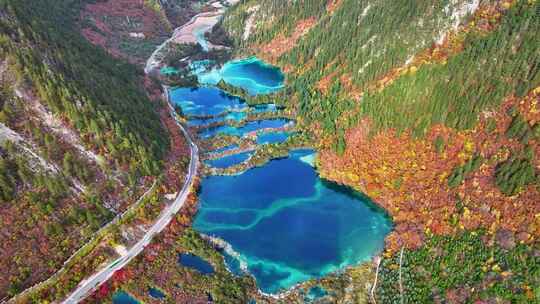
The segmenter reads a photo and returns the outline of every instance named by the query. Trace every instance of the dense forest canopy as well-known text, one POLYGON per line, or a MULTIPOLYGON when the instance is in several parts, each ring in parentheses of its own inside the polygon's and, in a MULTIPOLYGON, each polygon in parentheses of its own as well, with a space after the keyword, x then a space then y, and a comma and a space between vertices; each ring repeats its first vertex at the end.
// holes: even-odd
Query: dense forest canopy
POLYGON ((78 22, 81 8, 92 1, 62 1, 0 0, 0 200, 2 229, 0 264, 5 275, 0 280, 0 298, 11 296, 53 274, 76 249, 89 240, 95 232, 114 217, 114 213, 128 205, 145 186, 146 177, 160 175, 165 156, 169 149, 169 138, 157 112, 159 104, 151 101, 144 87, 142 70, 125 61, 111 57, 106 51, 91 44, 80 34, 78 22))
POLYGON ((0 4, 7 17, 2 19, 2 50, 17 64, 20 81, 34 86, 40 97, 44 100, 54 113, 67 118, 76 129, 93 144, 106 147, 111 157, 122 163, 136 165, 142 174, 156 173, 159 167, 159 161, 168 147, 167 136, 152 105, 144 91, 140 89, 140 72, 131 65, 111 57, 103 50, 92 45, 82 37, 78 31, 73 31, 77 26, 76 20, 82 1, 17 1, 3 0, 0 4))

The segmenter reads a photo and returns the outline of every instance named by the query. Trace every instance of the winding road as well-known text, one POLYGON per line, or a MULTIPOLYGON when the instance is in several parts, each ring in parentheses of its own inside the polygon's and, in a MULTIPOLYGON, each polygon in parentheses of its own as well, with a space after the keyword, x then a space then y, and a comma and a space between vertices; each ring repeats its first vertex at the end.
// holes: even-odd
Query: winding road
MULTIPOLYGON (((163 86, 170 113, 178 126, 184 134, 190 146, 191 156, 188 172, 183 187, 173 203, 164 209, 158 219, 139 241, 125 253, 122 256, 111 262, 90 277, 82 281, 77 287, 62 303, 77 303, 81 301, 94 290, 109 279, 116 271, 122 268, 126 265, 135 257, 152 241, 153 237, 162 231, 169 223, 175 215, 183 206, 189 194, 190 188, 192 187, 194 179, 198 172, 199 156, 198 148, 185 128, 180 122, 177 117, 175 111, 170 102, 168 92, 168 87, 163 86)), ((150 74, 156 69, 159 64, 159 52, 181 32, 184 27, 193 25, 198 18, 205 17, 208 13, 203 12, 193 17, 191 21, 175 30, 173 36, 167 40, 155 50, 148 60, 144 69, 146 74, 150 74)), ((211 15, 215 18, 224 13, 225 9, 223 8, 217 11, 218 15, 211 15)), ((237 0, 228 0, 229 5, 237 3, 237 0)))
MULTIPOLYGON (((176 123, 184 134, 190 145, 191 158, 187 175, 183 187, 173 203, 164 209, 158 219, 139 241, 123 255, 110 263, 105 267, 90 277, 81 282, 77 287, 62 303, 77 303, 85 298, 92 291, 108 280, 116 271, 122 268, 127 264, 135 257, 150 243, 154 236, 161 232, 169 223, 175 215, 183 206, 190 192, 194 179, 198 171, 199 157, 198 148, 185 128, 178 120, 169 102, 171 113, 175 119, 176 123)), ((165 88, 166 95, 168 100, 168 90, 165 88)))

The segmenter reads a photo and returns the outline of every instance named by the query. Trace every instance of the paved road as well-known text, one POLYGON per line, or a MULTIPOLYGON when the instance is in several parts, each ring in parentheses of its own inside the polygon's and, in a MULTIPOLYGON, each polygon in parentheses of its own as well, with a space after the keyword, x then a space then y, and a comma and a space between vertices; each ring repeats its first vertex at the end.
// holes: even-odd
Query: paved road
POLYGON ((190 145, 191 157, 189 168, 183 187, 173 203, 169 206, 165 208, 159 218, 140 240, 122 256, 110 263, 104 268, 90 277, 81 282, 63 303, 77 303, 85 298, 93 290, 105 282, 118 270, 122 268, 141 252, 151 241, 153 237, 164 229, 184 204, 189 194, 194 178, 197 174, 199 161, 198 156, 198 147, 193 141, 189 134, 174 115, 177 124, 184 134, 190 145))

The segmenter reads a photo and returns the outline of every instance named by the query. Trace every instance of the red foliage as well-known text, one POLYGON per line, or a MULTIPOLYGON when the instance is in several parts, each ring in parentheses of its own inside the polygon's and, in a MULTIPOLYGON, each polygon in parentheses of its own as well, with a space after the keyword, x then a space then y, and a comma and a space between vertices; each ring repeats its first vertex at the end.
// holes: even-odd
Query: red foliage
POLYGON ((83 35, 92 43, 105 49, 114 56, 126 58, 133 62, 140 63, 144 62, 145 58, 134 58, 132 54, 126 54, 120 51, 120 46, 123 41, 131 40, 130 33, 142 33, 145 37, 155 37, 168 30, 167 25, 163 22, 163 18, 156 12, 145 5, 143 0, 110 0, 87 4, 81 14, 81 20, 91 21, 92 24, 82 29, 83 35))
POLYGON ((267 44, 256 47, 261 57, 270 62, 275 62, 283 54, 288 52, 293 49, 300 38, 304 35, 316 24, 317 20, 313 17, 307 19, 301 20, 297 22, 295 29, 291 35, 287 36, 280 34, 267 44))
POLYGON ((113 284, 117 285, 128 282, 132 277, 133 279, 133 272, 126 268, 121 268, 123 269, 120 269, 115 272, 114 273, 111 279, 113 283, 113 284))
POLYGON ((110 285, 108 283, 104 283, 106 284, 101 285, 95 293, 95 298, 100 299, 104 299, 108 297, 111 291, 110 285))
POLYGON ((327 7, 327 9, 326 7, 328 13, 331 14, 339 7, 342 1, 343 0, 328 0, 327 7))
MULTIPOLYGON (((507 230, 524 242, 530 242, 540 236, 540 226, 537 219, 540 215, 540 193, 536 187, 530 186, 515 197, 508 197, 502 194, 495 184, 494 179, 495 167, 498 163, 497 159, 503 159, 514 151, 522 151, 523 145, 516 140, 507 138, 504 134, 512 119, 506 114, 510 107, 517 105, 528 111, 535 109, 533 104, 538 101, 540 89, 536 89, 523 100, 507 99, 496 113, 484 113, 474 131, 458 132, 439 125, 433 126, 424 139, 414 139, 407 133, 398 136, 390 130, 379 133, 372 138, 368 137, 369 121, 364 121, 357 127, 346 132, 347 147, 343 156, 339 157, 329 150, 323 150, 320 154, 320 163, 323 176, 351 186, 366 193, 389 212, 395 222, 395 231, 386 239, 390 250, 395 250, 404 245, 413 248, 420 246, 426 233, 441 234, 451 234, 461 229, 474 229, 482 227, 493 233, 502 230, 507 230), (448 188, 447 179, 453 169, 468 160, 475 153, 481 154, 487 161, 481 167, 466 178, 461 185, 455 188, 448 188), (437 137, 443 138, 446 143, 445 151, 438 153, 433 143, 437 137), (493 118, 498 123, 495 131, 490 132, 486 131, 487 118, 493 118), (459 210, 455 204, 458 197, 463 205, 459 210), (502 151, 508 151, 505 155, 501 155, 502 151)), ((538 151, 538 141, 530 140, 528 144, 538 151)), ((524 113, 525 118, 534 115, 524 113)))

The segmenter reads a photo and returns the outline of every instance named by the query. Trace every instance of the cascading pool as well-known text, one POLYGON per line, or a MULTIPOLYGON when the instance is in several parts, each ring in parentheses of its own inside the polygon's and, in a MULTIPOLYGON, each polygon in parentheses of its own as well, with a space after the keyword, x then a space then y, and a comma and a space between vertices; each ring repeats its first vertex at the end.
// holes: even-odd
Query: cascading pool
MULTIPOLYGON (((325 181, 320 178, 314 168, 315 150, 295 150, 286 158, 272 161, 264 166, 252 169, 235 176, 212 176, 204 178, 201 183, 199 212, 194 221, 193 227, 200 232, 223 239, 239 254, 239 259, 225 254, 225 260, 231 270, 239 274, 243 271, 241 265, 247 266, 247 270, 255 277, 261 290, 268 293, 277 293, 312 278, 317 278, 369 259, 382 248, 384 239, 392 224, 385 214, 361 194, 325 181)), ((283 86, 283 76, 278 68, 272 67, 253 57, 228 63, 220 69, 206 72, 199 68, 199 80, 206 84, 215 84, 222 78, 234 85, 244 88, 252 94, 264 94, 275 91, 283 86)), ((198 89, 177 89, 171 91, 172 101, 181 106, 185 114, 192 115, 214 115, 231 111, 245 111, 246 106, 241 99, 230 96, 215 88, 206 87, 198 89)), ((202 131, 198 136, 211 137, 221 132, 240 136, 266 128, 281 128, 291 121, 284 119, 249 122, 239 128, 228 125, 202 131)), ((245 160, 249 152, 206 161, 207 165, 223 168, 245 160)), ((291 133, 281 131, 272 133, 258 133, 257 144, 284 142, 291 133)), ((260 112, 275 111, 275 106, 271 104, 256 107, 253 111, 260 112)), ((218 121, 228 119, 223 116, 212 121, 218 121)), ((193 124, 202 125, 203 121, 198 121, 193 124)))

